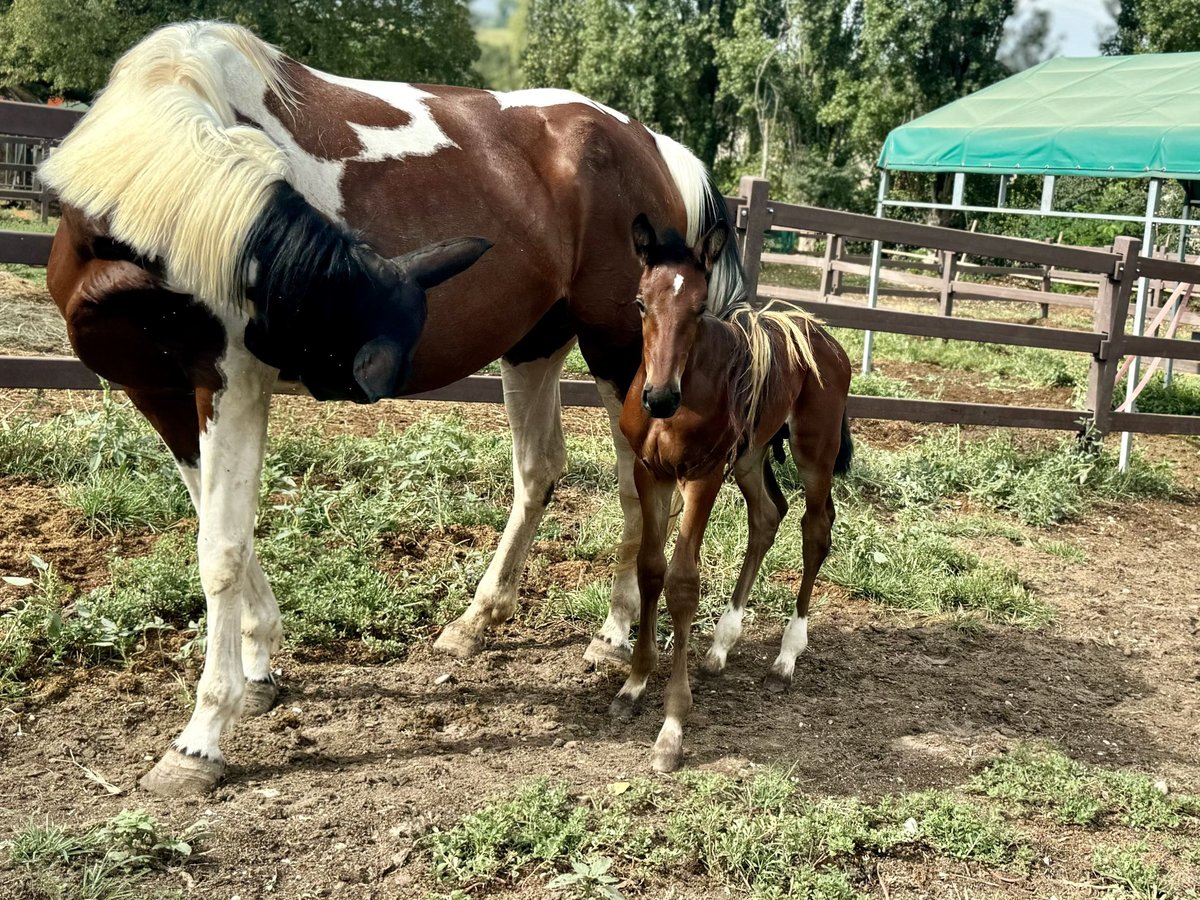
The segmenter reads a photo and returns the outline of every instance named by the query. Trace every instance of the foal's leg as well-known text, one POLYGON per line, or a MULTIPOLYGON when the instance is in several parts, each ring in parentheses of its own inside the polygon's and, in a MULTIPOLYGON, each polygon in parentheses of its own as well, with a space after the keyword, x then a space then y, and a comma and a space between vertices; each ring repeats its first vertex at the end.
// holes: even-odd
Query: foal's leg
POLYGON ((722 471, 718 471, 703 480, 688 482, 681 486, 684 504, 679 534, 670 566, 666 575, 665 592, 673 626, 674 646, 671 676, 666 689, 664 708, 665 720, 653 749, 651 763, 656 772, 671 772, 678 768, 682 758, 682 726, 692 703, 688 671, 688 649, 690 633, 699 601, 699 553, 705 530, 716 498, 724 479, 722 471))
POLYGON ((634 475, 640 507, 640 518, 643 523, 636 570, 640 600, 640 617, 638 637, 632 655, 630 675, 609 708, 613 718, 628 720, 643 696, 648 678, 657 665, 657 605, 663 586, 667 566, 664 551, 669 524, 669 507, 674 487, 671 481, 658 481, 640 461, 635 461, 634 475))
POLYGON ((728 607, 717 624, 711 648, 702 664, 702 670, 709 675, 719 674, 725 667, 728 653, 741 636, 745 605, 766 554, 773 544, 781 520, 787 509, 786 503, 776 485, 767 455, 767 447, 741 457, 734 469, 735 478, 746 502, 749 527, 747 551, 728 607), (768 486, 768 482, 783 503, 781 509, 768 486))
POLYGON ((563 362, 574 341, 569 342, 550 357, 514 365, 501 360, 505 407, 513 435, 514 502, 501 541, 467 611, 445 628, 435 643, 437 649, 464 658, 479 653, 486 629, 509 619, 516 612, 518 589, 524 566, 538 526, 567 460, 562 426, 559 381, 563 362))
POLYGON ((620 501, 623 514, 623 536, 618 548, 616 569, 607 618, 600 630, 593 638, 584 655, 585 661, 595 664, 606 663, 622 666, 629 662, 631 653, 629 633, 633 617, 638 608, 639 593, 636 566, 642 532, 642 516, 634 475, 636 458, 619 425, 623 399, 612 382, 596 379, 596 385, 609 416, 616 458, 620 501))
MULTIPOLYGON (((282 636, 279 608, 256 555, 250 561, 243 600, 242 639, 242 659, 247 681, 242 706, 242 716, 254 716, 269 710, 277 695, 269 656, 278 649, 282 636)), ((152 424, 174 456, 180 475, 198 515, 201 501, 199 420, 208 417, 211 393, 200 388, 194 393, 127 389, 130 399, 152 424)))
POLYGON ((223 774, 224 762, 219 745, 221 733, 238 715, 245 687, 241 653, 242 600, 253 553, 253 532, 271 389, 277 374, 237 346, 232 346, 220 364, 228 386, 214 396, 214 413, 200 436, 200 507, 198 549, 200 577, 206 594, 208 635, 205 664, 197 689, 196 705, 189 723, 157 765, 140 782, 145 789, 171 797, 210 789, 223 774))
POLYGON ((796 613, 785 628, 780 652, 766 678, 765 685, 770 692, 780 692, 786 690, 792 681, 796 658, 807 647, 807 618, 814 581, 831 547, 831 534, 835 513, 831 495, 832 469, 816 471, 806 468, 793 442, 793 453, 805 487, 805 511, 802 522, 804 568, 801 585, 796 602, 796 613))

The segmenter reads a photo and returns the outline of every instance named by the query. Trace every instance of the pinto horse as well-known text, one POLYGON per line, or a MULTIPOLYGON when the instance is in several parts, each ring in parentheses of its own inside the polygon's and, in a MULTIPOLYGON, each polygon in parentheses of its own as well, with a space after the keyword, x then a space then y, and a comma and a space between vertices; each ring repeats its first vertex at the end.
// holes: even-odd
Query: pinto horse
MULTIPOLYGON (((496 92, 346 79, 308 69, 235 25, 195 22, 162 28, 125 53, 93 107, 41 170, 64 206, 46 277, 78 355, 92 370, 122 385, 174 454, 199 516, 198 556, 208 613, 207 655, 190 722, 140 784, 164 796, 206 791, 224 774, 219 738, 239 715, 263 712, 277 696, 269 659, 281 636, 278 605, 254 553, 253 532, 271 389, 278 378, 299 379, 317 398, 365 401, 428 391, 463 377, 499 357, 513 441, 514 502, 500 545, 467 611, 442 631, 437 647, 465 657, 479 651, 487 628, 515 613, 519 581, 535 532, 565 462, 558 381, 564 357, 577 339, 612 420, 625 522, 608 619, 587 650, 587 658, 626 660, 637 589, 633 565, 641 529, 630 448, 618 429, 621 404, 641 357, 641 332, 633 301, 640 267, 628 244, 628 223, 641 208, 695 238, 725 216, 723 203, 702 163, 680 145, 585 97, 561 90, 496 92)), ((707 303, 717 312, 745 292, 733 246, 716 262, 707 303)))
POLYGON ((853 450, 846 411, 851 373, 847 353, 811 318, 736 304, 713 316, 706 301, 713 270, 731 241, 727 223, 717 222, 693 248, 672 228, 660 238, 644 214, 633 222, 633 243, 644 268, 636 301, 643 320, 644 358, 625 400, 619 425, 636 454, 635 479, 643 515, 643 532, 636 565, 641 594, 640 626, 630 673, 612 705, 611 713, 622 720, 631 717, 657 661, 657 601, 664 588, 674 634, 673 666, 665 697, 665 721, 652 752, 652 766, 661 773, 676 770, 682 757, 682 724, 692 704, 687 665, 689 634, 699 601, 699 550, 717 493, 731 470, 745 499, 749 521, 748 547, 729 606, 721 618, 703 668, 708 674, 720 674, 739 635, 746 599, 788 507, 770 466, 769 447, 786 436, 804 488, 806 509, 802 520, 804 569, 794 615, 785 629, 781 650, 767 677, 768 690, 783 691, 792 680, 796 657, 807 645, 807 614, 814 581, 829 550, 835 513, 831 492, 832 476, 848 471, 853 450), (670 500, 677 484, 684 502, 674 553, 669 568, 664 555, 670 500))

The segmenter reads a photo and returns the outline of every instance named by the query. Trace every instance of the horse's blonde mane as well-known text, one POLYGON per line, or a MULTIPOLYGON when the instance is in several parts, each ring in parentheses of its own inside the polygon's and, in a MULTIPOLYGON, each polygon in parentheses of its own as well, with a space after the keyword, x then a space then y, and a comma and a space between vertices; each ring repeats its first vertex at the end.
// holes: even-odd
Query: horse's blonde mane
POLYGON ((282 150, 258 129, 239 125, 229 98, 230 65, 237 66, 240 74, 261 77, 263 87, 290 103, 291 94, 279 70, 280 52, 241 27, 222 23, 193 22, 163 27, 137 44, 116 63, 107 85, 87 114, 41 168, 41 177, 65 203, 106 224, 111 236, 144 256, 164 262, 169 286, 215 304, 243 304, 244 286, 237 266, 248 232, 269 201, 272 185, 288 176, 289 166, 282 150))
POLYGON ((781 337, 788 364, 794 368, 806 368, 822 384, 822 375, 816 362, 812 345, 812 330, 821 323, 810 314, 796 307, 776 308, 777 301, 773 301, 761 310, 746 306, 734 310, 728 320, 746 342, 749 363, 743 376, 741 391, 747 399, 747 427, 753 429, 757 421, 762 402, 766 394, 775 359, 775 344, 770 331, 774 331, 781 337))

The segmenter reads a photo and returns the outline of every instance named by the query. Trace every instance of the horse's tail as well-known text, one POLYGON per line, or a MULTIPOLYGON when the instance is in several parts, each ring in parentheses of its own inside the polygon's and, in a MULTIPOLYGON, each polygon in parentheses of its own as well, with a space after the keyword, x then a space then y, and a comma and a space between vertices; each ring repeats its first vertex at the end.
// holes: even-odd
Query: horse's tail
POLYGON ((111 236, 144 257, 162 262, 171 288, 196 295, 211 303, 243 304, 247 279, 246 243, 256 222, 270 204, 274 187, 289 175, 285 154, 259 129, 239 125, 226 88, 229 69, 262 80, 262 88, 290 103, 289 90, 279 70, 280 53, 245 29, 221 23, 193 22, 164 27, 139 42, 116 63, 107 85, 83 119, 41 168, 41 177, 65 203, 106 224, 111 236))
MULTIPOLYGON (((724 221, 729 227, 731 238, 734 231, 724 200, 710 174, 702 162, 686 148, 671 138, 653 133, 659 152, 683 200, 687 214, 687 228, 686 239, 689 246, 694 246, 700 238, 719 221, 724 221)), ((730 239, 726 243, 714 268, 709 282, 708 307, 710 312, 719 316, 746 298, 746 284, 745 275, 738 253, 736 240, 730 239)))
POLYGON ((835 475, 845 475, 850 471, 854 450, 853 442, 847 413, 843 412, 840 443, 833 470, 835 475))

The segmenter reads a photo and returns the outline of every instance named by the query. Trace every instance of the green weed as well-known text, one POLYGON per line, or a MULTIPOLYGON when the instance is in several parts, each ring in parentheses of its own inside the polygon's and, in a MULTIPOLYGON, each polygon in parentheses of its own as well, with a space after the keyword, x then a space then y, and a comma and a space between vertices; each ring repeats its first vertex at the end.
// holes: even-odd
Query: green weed
POLYGON ((1157 900, 1168 897, 1172 894, 1164 869, 1159 865, 1144 858, 1147 848, 1144 842, 1133 846, 1100 845, 1094 849, 1092 860, 1093 870, 1101 878, 1120 889, 1121 893, 1143 900, 1157 900))
POLYGON ((1102 769, 1072 760, 1057 751, 1029 746, 1022 746, 995 760, 970 783, 969 789, 990 797, 1007 801, 1020 808, 1044 811, 1059 822, 1086 825, 1111 819, 1126 827, 1148 830, 1175 829, 1188 817, 1200 825, 1200 797, 1164 792, 1150 776, 1134 772, 1102 769))

